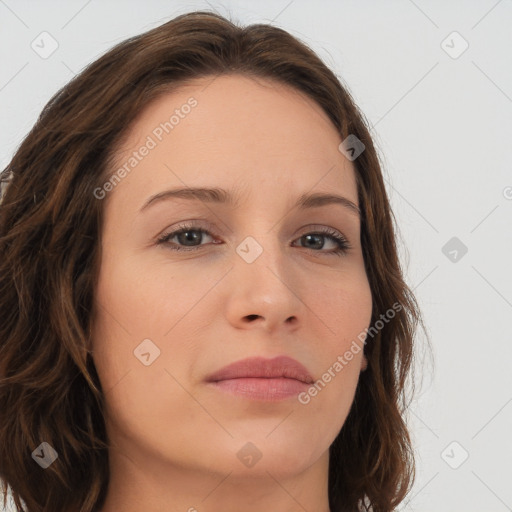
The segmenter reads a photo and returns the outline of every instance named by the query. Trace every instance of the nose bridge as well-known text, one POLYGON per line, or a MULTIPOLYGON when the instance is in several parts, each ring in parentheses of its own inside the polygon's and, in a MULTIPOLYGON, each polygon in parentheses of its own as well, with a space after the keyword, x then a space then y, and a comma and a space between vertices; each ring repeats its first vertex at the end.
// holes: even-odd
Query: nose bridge
POLYGON ((248 318, 252 319, 259 318, 265 321, 268 328, 289 322, 300 316, 301 303, 292 282, 293 269, 286 261, 285 247, 274 231, 260 224, 260 229, 253 229, 236 247, 236 256, 232 273, 234 288, 229 307, 229 315, 232 322, 246 324, 248 318))
POLYGON ((267 226, 268 225, 261 224, 259 229, 251 229, 250 233, 236 246, 237 260, 237 266, 241 268, 243 272, 247 271, 250 274, 256 274, 260 280, 275 279, 280 278, 285 280, 285 275, 291 271, 290 265, 286 266, 286 251, 283 242, 277 234, 277 230, 267 226))

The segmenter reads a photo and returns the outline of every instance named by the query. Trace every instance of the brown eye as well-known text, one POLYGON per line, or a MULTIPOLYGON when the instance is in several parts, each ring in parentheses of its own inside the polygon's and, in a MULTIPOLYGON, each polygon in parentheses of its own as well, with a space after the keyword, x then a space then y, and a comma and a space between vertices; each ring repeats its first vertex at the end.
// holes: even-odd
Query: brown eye
POLYGON ((204 240, 204 235, 214 238, 209 231, 199 227, 190 225, 192 226, 183 226, 178 229, 163 235, 158 239, 157 243, 168 245, 173 250, 181 251, 182 250, 186 251, 195 250, 202 246, 201 242, 204 240), (177 241, 170 242, 173 238, 177 241))
POLYGON ((315 252, 340 255, 345 254, 351 247, 346 238, 336 231, 329 228, 322 228, 321 230, 306 234, 301 236, 298 240, 303 240, 306 245, 301 246, 315 252), (328 238, 335 244, 336 248, 329 250, 323 250, 325 246, 325 239, 328 238))

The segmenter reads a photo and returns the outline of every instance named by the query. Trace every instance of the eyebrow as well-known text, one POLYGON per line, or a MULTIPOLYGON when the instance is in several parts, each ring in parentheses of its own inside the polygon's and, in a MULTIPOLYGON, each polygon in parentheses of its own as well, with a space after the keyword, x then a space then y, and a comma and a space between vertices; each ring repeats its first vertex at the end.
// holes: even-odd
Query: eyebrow
MULTIPOLYGON (((168 190, 158 193, 150 197, 143 205, 140 209, 140 213, 144 211, 152 205, 175 198, 191 200, 196 200, 208 203, 226 204, 234 208, 239 207, 240 203, 239 198, 220 188, 208 188, 200 187, 194 188, 188 187, 168 190)), ((347 198, 336 194, 316 192, 318 193, 301 194, 294 206, 302 210, 320 207, 331 204, 338 204, 344 207, 350 212, 360 218, 360 209, 356 204, 347 198)))

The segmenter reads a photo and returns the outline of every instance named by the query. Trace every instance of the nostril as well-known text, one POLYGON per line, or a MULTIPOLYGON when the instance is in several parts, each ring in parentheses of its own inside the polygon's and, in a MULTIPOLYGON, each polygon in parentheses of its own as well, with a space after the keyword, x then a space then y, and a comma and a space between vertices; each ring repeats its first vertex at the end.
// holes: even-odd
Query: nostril
POLYGON ((247 317, 249 320, 253 320, 259 318, 259 315, 253 314, 249 315, 247 315, 247 317))

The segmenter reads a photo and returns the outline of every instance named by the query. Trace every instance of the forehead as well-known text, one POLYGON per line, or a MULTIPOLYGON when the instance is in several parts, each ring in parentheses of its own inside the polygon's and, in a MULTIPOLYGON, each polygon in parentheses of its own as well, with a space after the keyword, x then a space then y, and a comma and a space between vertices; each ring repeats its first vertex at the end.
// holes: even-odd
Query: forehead
POLYGON ((306 95, 289 86, 265 79, 253 79, 239 74, 196 79, 172 92, 161 95, 144 109, 130 128, 116 155, 116 168, 123 166, 129 171, 114 193, 142 203, 145 197, 167 186, 221 186, 246 190, 248 195, 279 192, 281 197, 288 195, 296 196, 309 190, 342 192, 357 204, 357 189, 353 165, 338 150, 341 138, 328 116, 318 104, 306 95))

